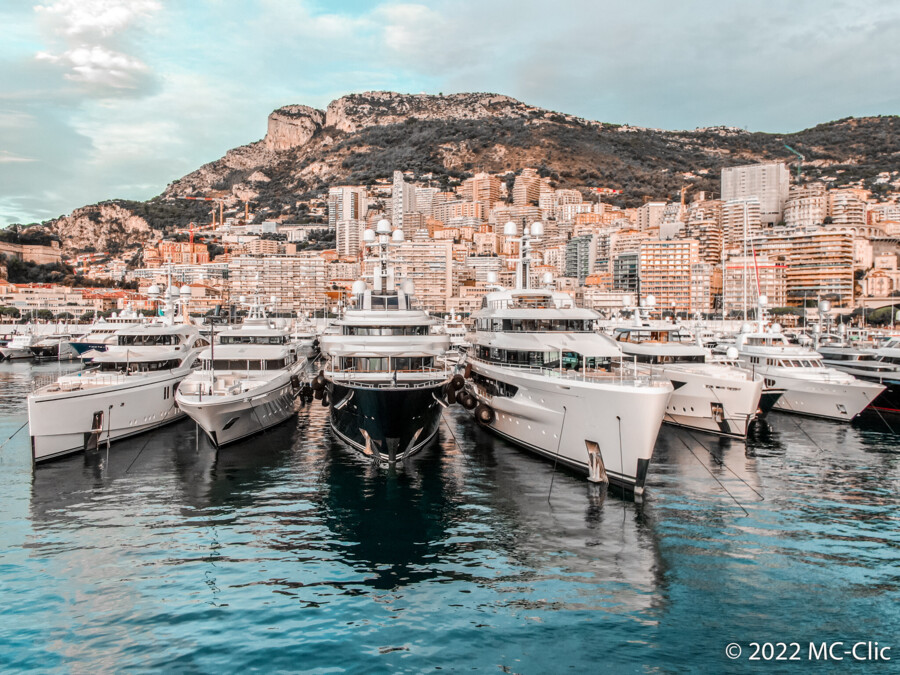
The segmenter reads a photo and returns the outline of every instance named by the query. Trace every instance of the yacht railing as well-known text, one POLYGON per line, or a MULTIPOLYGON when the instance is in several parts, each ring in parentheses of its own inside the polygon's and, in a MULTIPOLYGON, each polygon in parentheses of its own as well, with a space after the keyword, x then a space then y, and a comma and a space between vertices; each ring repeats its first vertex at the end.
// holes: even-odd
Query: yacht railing
POLYGON ((435 382, 449 379, 453 374, 453 370, 449 365, 442 367, 431 367, 409 370, 374 371, 346 370, 332 370, 326 369, 325 374, 326 378, 338 384, 352 384, 353 386, 377 389, 414 389, 434 386, 435 382), (412 380, 399 378, 404 375, 411 375, 422 376, 412 380), (372 376, 380 378, 375 380, 372 376))
POLYGON ((615 382, 620 384, 633 383, 638 386, 652 386, 659 383, 668 382, 667 378, 657 374, 645 364, 639 364, 636 359, 613 362, 611 370, 595 369, 567 369, 553 368, 523 364, 513 364, 491 361, 478 357, 467 355, 466 360, 479 362, 493 366, 534 372, 539 375, 583 382, 615 382))

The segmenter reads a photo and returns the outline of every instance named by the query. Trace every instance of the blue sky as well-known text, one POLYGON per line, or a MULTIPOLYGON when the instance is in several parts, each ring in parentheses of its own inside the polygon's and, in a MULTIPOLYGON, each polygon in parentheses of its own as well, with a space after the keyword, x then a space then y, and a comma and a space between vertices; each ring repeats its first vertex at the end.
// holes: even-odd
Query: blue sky
POLYGON ((222 155, 227 149, 262 138, 270 110, 294 102, 324 108, 329 101, 349 92, 382 89, 416 93, 487 91, 504 93, 531 104, 599 120, 673 129, 724 124, 780 133, 851 115, 900 113, 900 3, 891 1, 761 0, 752 3, 721 0, 556 0, 552 2, 485 0, 416 3, 347 1, 252 0, 0 0, 0 225, 46 219, 107 198, 146 199, 161 192, 169 182, 222 155))

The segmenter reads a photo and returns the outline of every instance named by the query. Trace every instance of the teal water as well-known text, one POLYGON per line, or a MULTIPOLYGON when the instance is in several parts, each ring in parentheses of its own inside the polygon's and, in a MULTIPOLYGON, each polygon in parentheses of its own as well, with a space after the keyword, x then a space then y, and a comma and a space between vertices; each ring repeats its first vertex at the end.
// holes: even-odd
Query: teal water
MULTIPOLYGON (((750 641, 795 641, 806 642, 875 640, 900 650, 900 448, 879 418, 850 426, 778 415, 746 444, 666 428, 660 437, 642 505, 623 500, 479 430, 461 410, 448 411, 436 442, 399 471, 375 469, 331 436, 325 410, 317 403, 263 437, 215 452, 186 421, 91 456, 74 456, 32 470, 26 430, 0 448, 0 672, 147 671, 187 672, 282 671, 379 673, 457 671, 528 673, 595 672, 733 672, 828 669, 827 664, 764 664, 746 660, 750 641), (730 641, 744 646, 744 657, 731 662, 723 652, 730 641)), ((0 364, 0 442, 26 420, 24 401, 35 373, 54 373, 57 365, 0 364)), ((834 672, 891 672, 893 663, 853 663, 834 664, 834 672)))

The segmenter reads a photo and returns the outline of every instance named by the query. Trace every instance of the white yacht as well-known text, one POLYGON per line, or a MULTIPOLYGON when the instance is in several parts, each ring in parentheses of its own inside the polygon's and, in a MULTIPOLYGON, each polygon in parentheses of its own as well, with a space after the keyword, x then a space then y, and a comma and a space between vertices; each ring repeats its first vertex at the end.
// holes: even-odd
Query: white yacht
POLYGON ((34 355, 31 348, 43 338, 30 332, 20 334, 16 334, 11 338, 6 346, 0 347, 0 360, 32 359, 34 355))
POLYGON ((60 333, 55 333, 43 337, 33 344, 30 348, 34 357, 39 360, 65 360, 78 358, 78 352, 70 346, 71 335, 60 333))
MULTIPOLYGON (((164 322, 133 326, 117 333, 117 344, 97 355, 91 367, 73 374, 62 375, 53 383, 35 390, 27 401, 33 460, 37 462, 96 447, 100 444, 122 439, 173 422, 184 415, 175 405, 175 392, 180 382, 190 373, 200 351, 206 344, 195 326, 171 323, 178 298, 178 288, 170 285, 164 322)), ((158 288, 151 286, 151 295, 158 294, 158 288)))
POLYGON ((450 338, 431 333, 437 322, 424 310, 417 308, 411 281, 396 284, 393 267, 388 260, 388 248, 403 241, 402 229, 392 231, 389 221, 380 220, 374 230, 365 230, 365 246, 378 248, 371 289, 363 280, 356 281, 352 288, 353 306, 320 337, 320 349, 327 358, 326 367, 312 383, 317 395, 331 405, 331 426, 338 436, 365 455, 383 462, 393 463, 407 458, 428 443, 436 433, 447 397, 452 371, 445 360, 450 338))
POLYGON ((288 329, 275 327, 266 317, 264 308, 258 302, 253 304, 242 325, 218 333, 219 345, 213 344, 200 354, 201 369, 191 373, 181 384, 175 396, 177 405, 200 426, 216 446, 222 446, 261 432, 286 420, 294 413, 294 401, 302 387, 301 377, 308 361, 301 351, 301 345, 292 338, 288 329))
POLYGON ((674 390, 666 408, 666 423, 727 436, 745 437, 758 411, 763 388, 763 378, 745 369, 708 359, 709 353, 686 329, 676 326, 652 326, 648 324, 616 328, 614 335, 625 356, 633 358, 638 366, 654 376, 670 380, 674 390))
POLYGON ((459 315, 448 315, 435 332, 445 334, 449 337, 451 349, 456 351, 463 352, 470 346, 467 336, 468 332, 459 315))
POLYGON ((843 343, 837 344, 833 342, 819 345, 818 351, 822 355, 824 364, 849 374, 859 379, 884 385, 886 389, 872 402, 871 407, 879 412, 896 414, 900 413, 900 338, 892 338, 877 349, 869 349, 843 343))
POLYGON ((882 385, 857 379, 851 375, 826 366, 820 354, 804 346, 790 344, 777 323, 767 328, 763 320, 756 328, 747 324, 735 340, 742 365, 763 376, 766 388, 784 389, 784 393, 776 402, 774 408, 780 411, 846 421, 852 420, 876 398, 886 388, 882 385))
MULTIPOLYGON (((519 446, 587 474, 592 481, 609 481, 641 494, 657 437, 673 387, 668 381, 652 379, 622 361, 622 352, 615 341, 592 330, 600 315, 595 311, 576 307, 568 294, 529 287, 530 239, 542 234, 542 223, 523 228, 515 289, 490 291, 483 299, 482 308, 473 314, 475 329, 473 343, 465 357, 466 389, 459 398, 463 406, 472 410, 478 423, 519 446)), ((508 222, 503 232, 514 236, 517 226, 508 222)))

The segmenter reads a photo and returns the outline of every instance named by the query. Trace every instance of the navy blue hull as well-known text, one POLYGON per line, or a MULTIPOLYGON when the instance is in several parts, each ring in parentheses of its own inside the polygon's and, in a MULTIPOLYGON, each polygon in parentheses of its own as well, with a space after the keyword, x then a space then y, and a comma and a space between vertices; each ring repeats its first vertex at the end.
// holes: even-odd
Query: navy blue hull
POLYGON ((329 382, 328 391, 331 408, 331 425, 341 438, 363 453, 383 461, 391 462, 404 459, 418 450, 434 436, 440 422, 442 406, 436 399, 441 397, 441 386, 412 389, 375 389, 350 387, 329 382))

